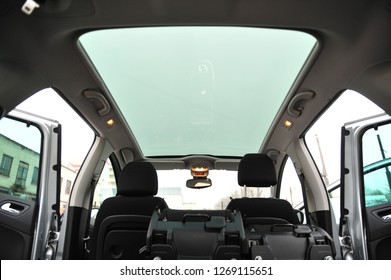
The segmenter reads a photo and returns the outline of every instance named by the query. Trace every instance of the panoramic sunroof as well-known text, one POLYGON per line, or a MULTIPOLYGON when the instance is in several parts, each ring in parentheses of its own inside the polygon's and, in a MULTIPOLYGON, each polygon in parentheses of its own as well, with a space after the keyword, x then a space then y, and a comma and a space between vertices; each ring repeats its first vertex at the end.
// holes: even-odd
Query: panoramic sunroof
POLYGON ((137 140, 145 156, 178 156, 194 154, 205 154, 223 156, 241 156, 246 153, 258 151, 267 132, 282 103, 316 43, 316 38, 306 33, 287 30, 238 27, 147 27, 103 30, 90 32, 79 37, 81 44, 103 80, 137 140))

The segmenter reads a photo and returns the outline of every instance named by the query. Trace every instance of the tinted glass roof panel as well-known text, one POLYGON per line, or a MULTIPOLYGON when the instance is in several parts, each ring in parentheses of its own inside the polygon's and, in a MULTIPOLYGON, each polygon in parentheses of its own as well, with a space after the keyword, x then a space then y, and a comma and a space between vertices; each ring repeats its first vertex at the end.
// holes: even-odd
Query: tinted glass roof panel
POLYGON ((241 27, 146 27, 102 30, 90 32, 79 37, 81 44, 103 80, 137 140, 145 156, 177 156, 193 154, 206 154, 222 156, 241 156, 246 153, 258 151, 268 130, 298 74, 307 60, 316 43, 316 39, 307 33, 285 30, 241 27))

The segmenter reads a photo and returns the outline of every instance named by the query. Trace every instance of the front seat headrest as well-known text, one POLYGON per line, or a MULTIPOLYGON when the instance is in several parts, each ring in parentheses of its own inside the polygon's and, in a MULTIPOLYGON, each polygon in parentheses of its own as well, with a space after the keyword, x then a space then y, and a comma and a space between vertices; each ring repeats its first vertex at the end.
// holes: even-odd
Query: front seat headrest
POLYGON ((158 181, 157 174, 156 170, 152 164, 148 162, 130 162, 124 167, 119 176, 119 180, 117 188, 117 195, 132 196, 153 196, 157 194, 158 188, 158 181))
POLYGON ((269 187, 277 183, 277 178, 275 169, 274 164, 270 157, 264 154, 255 153, 253 154, 246 154, 241 160, 238 167, 238 183, 240 186, 259 187, 269 187))

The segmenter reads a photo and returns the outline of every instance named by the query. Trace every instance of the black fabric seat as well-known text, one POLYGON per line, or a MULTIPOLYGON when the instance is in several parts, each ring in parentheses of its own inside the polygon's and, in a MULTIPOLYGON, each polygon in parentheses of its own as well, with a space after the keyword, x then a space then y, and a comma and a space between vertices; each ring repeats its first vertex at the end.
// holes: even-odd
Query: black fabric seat
POLYGON ((102 204, 97 215, 91 242, 91 259, 144 259, 143 254, 139 252, 146 243, 146 234, 148 229, 150 218, 156 208, 163 209, 169 208, 166 203, 162 198, 156 196, 158 189, 158 182, 156 170, 151 163, 145 162, 131 162, 126 165, 120 174, 117 186, 117 196, 106 199, 102 204))
MULTIPOLYGON (((299 220, 290 203, 285 200, 274 198, 237 198, 230 201, 226 208, 232 211, 237 210, 241 212, 244 222, 251 220, 254 222, 254 218, 258 218, 259 222, 263 222, 260 219, 264 218, 264 223, 268 222, 272 223, 274 218, 275 223, 287 223, 298 224, 299 220)), ((240 186, 263 187, 270 187, 278 182, 273 162, 267 155, 261 154, 246 154, 239 163, 238 172, 238 182, 240 186)))
POLYGON ((291 205, 288 201, 280 199, 274 198, 239 198, 237 199, 232 199, 226 208, 232 211, 237 210, 241 212, 243 217, 245 221, 255 220, 254 218, 265 218, 263 223, 266 223, 267 219, 271 222, 275 219, 275 223, 285 223, 298 224, 299 222, 298 218, 291 205))

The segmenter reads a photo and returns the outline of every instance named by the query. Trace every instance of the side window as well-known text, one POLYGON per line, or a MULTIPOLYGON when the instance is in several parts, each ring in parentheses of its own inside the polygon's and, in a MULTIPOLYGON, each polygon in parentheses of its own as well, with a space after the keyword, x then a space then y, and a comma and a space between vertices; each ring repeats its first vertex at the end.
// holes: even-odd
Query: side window
POLYGON ((362 141, 362 159, 363 165, 362 167, 364 182, 365 206, 368 207, 386 203, 391 201, 391 128, 391 124, 387 124, 369 129, 363 134, 362 141))
POLYGON ((304 207, 303 202, 303 194, 301 184, 294 167, 293 163, 290 158, 288 158, 284 167, 280 188, 280 198, 286 200, 291 203, 293 207, 300 210, 304 207))
POLYGON ((305 135, 305 140, 308 148, 317 166, 326 187, 340 180, 340 158, 341 148, 340 144, 341 134, 341 128, 346 123, 385 112, 371 101, 357 92, 347 90, 340 96, 314 124, 305 135))
POLYGON ((340 193, 339 182, 340 176, 341 132, 341 128, 345 123, 366 117, 372 116, 384 112, 384 111, 371 101, 355 91, 347 90, 334 102, 314 124, 305 135, 306 144, 315 162, 329 193, 330 200, 337 221, 339 220, 340 210, 340 193))
POLYGON ((91 215, 90 220, 90 230, 93 230, 95 222, 96 217, 100 207, 102 205, 103 201, 110 197, 116 196, 117 190, 117 186, 114 171, 110 159, 108 159, 105 164, 95 189, 92 205, 91 215))
POLYGON ((332 206, 335 219, 337 223, 338 224, 339 224, 340 210, 340 206, 341 192, 339 182, 338 182, 328 186, 327 190, 329 195, 330 202, 332 206))
POLYGON ((25 123, 11 118, 3 118, 0 122, 0 192, 6 193, 23 199, 36 200, 38 187, 40 164, 41 140, 41 133, 37 127, 25 123))
POLYGON ((92 207, 95 208, 99 209, 103 201, 108 198, 111 197, 115 196, 117 192, 117 187, 114 173, 112 165, 110 160, 108 159, 103 169, 96 187, 95 189, 92 207))

